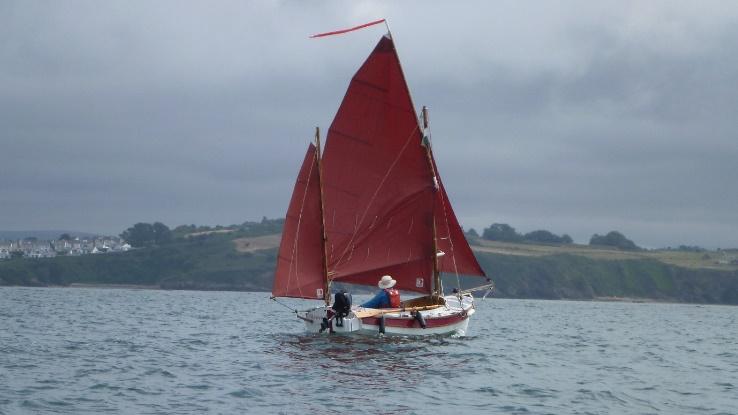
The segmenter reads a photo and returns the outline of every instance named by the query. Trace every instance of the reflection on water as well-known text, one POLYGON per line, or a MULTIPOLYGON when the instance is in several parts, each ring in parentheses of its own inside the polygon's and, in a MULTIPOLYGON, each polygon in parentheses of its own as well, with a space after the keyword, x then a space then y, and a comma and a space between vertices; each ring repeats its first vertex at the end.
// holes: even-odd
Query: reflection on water
MULTIPOLYGON (((284 360, 279 364, 298 373, 305 370, 320 370, 323 376, 329 377, 331 384, 343 385, 362 379, 361 388, 369 389, 386 388, 395 385, 411 386, 422 381, 435 361, 449 354, 443 349, 453 343, 462 344, 465 338, 439 337, 416 338, 393 336, 356 336, 305 334, 274 334, 276 347, 269 353, 282 356, 284 360)), ((451 369, 454 359, 443 364, 451 369)))

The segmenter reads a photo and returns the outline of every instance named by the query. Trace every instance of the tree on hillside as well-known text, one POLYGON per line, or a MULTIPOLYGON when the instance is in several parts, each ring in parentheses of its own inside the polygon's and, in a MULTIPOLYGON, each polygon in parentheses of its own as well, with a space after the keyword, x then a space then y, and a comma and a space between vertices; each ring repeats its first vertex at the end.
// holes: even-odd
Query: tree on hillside
POLYGON ((153 225, 146 223, 137 223, 123 232, 120 237, 133 247, 139 248, 151 245, 154 240, 154 236, 153 225))
POLYGON ((154 243, 158 245, 164 244, 170 242, 173 238, 172 233, 167 226, 160 222, 155 222, 152 226, 154 237, 154 243))
POLYGON ((574 242, 570 236, 565 234, 561 236, 559 236, 549 231, 545 230, 536 230, 523 235, 523 240, 527 242, 544 243, 566 244, 570 244, 574 242))
POLYGON ((469 230, 465 232, 466 237, 469 238, 478 238, 479 236, 478 232, 473 228, 470 228, 469 230))
POLYGON ((145 223, 138 223, 124 231, 120 236, 124 240, 133 247, 144 247, 164 244, 172 240, 172 234, 169 228, 161 222, 157 222, 153 224, 145 223))
POLYGON ((523 236, 524 240, 533 242, 550 243, 562 243, 562 238, 556 235, 549 231, 545 230, 536 230, 531 232, 527 233, 523 236))
POLYGON ((705 248, 698 246, 679 245, 676 249, 679 251, 692 252, 705 252, 706 250, 705 248))
POLYGON ((484 239, 495 241, 518 242, 522 240, 522 235, 516 232, 514 228, 507 224, 494 223, 488 228, 484 229, 482 237, 484 239))
POLYGON ((62 233, 58 238, 58 240, 63 241, 68 241, 72 240, 72 237, 67 233, 62 233))
POLYGON ((624 235, 617 231, 612 231, 607 234, 603 236, 596 234, 593 235, 590 240, 589 245, 612 246, 624 250, 639 250, 640 248, 631 240, 627 239, 624 235))

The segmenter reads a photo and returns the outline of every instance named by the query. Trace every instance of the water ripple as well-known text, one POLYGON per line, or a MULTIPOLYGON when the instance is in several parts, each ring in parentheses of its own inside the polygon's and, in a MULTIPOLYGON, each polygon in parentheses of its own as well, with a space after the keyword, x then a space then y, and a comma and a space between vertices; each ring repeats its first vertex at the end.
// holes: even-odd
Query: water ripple
POLYGON ((407 414, 481 413, 544 414, 737 413, 738 351, 738 308, 691 305, 492 300, 480 302, 468 336, 427 338, 322 336, 302 333, 300 323, 262 294, 131 290, 2 288, 0 297, 0 413, 205 413, 319 413, 340 412, 407 414))

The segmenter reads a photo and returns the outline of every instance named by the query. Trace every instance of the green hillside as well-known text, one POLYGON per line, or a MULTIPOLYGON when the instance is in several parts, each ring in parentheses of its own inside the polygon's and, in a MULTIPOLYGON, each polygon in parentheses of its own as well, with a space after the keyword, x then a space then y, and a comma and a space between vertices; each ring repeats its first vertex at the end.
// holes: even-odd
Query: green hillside
MULTIPOLYGON (((496 296, 509 298, 577 299, 628 298, 703 303, 738 304, 738 273, 735 266, 715 264, 704 254, 697 258, 690 254, 647 252, 625 252, 572 245, 568 246, 494 243, 483 241, 473 247, 481 265, 497 285, 496 296), (700 266, 699 261, 706 261, 705 266, 700 266), (659 257, 669 255, 668 261, 659 257)), ((135 285, 173 289, 270 291, 275 261, 281 222, 267 221, 251 226, 178 233, 171 243, 119 253, 79 256, 64 256, 48 259, 17 259, 0 261, 0 285, 46 286, 51 285, 98 284, 135 285)), ((479 284, 479 279, 467 278, 464 285, 479 284)), ((446 276, 446 287, 452 286, 455 278, 446 276)))
POLYGON ((271 280, 277 252, 273 249, 248 252, 237 252, 234 241, 247 236, 253 236, 254 232, 235 231, 231 232, 219 232, 201 233, 193 237, 179 238, 166 245, 117 253, 79 256, 65 256, 43 259, 15 259, 0 262, 0 285, 29 285, 34 286, 84 284, 116 284, 154 286, 169 289, 241 290, 264 290, 271 287, 271 280))
POLYGON ((520 256, 530 256, 535 257, 557 255, 572 255, 601 260, 624 260, 633 259, 652 260, 680 267, 699 269, 710 269, 728 271, 738 271, 738 250, 734 249, 708 251, 703 249, 698 251, 665 249, 641 250, 623 250, 612 247, 572 244, 543 244, 503 242, 486 240, 474 237, 471 241, 474 251, 481 252, 520 256))

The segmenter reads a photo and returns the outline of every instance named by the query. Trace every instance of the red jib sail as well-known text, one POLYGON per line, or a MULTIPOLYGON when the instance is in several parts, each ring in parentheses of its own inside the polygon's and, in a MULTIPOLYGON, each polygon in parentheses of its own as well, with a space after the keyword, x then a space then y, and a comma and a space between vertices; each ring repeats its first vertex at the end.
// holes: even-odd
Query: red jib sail
POLYGON ((458 222, 440 177, 434 159, 432 159, 440 189, 436 198, 436 203, 434 211, 434 216, 436 221, 437 243, 437 248, 445 254, 439 258, 438 263, 439 271, 443 272, 473 276, 485 276, 484 272, 478 263, 465 237, 462 229, 458 222))
POLYGON ((329 277, 334 280, 374 286, 383 274, 391 274, 398 282, 396 288, 426 293, 430 293, 433 264, 433 212, 434 190, 432 173, 422 139, 416 115, 392 40, 384 36, 353 78, 335 118, 328 132, 323 162, 324 198, 329 277))
POLYGON ((323 256, 320 203, 320 189, 317 154, 315 145, 311 144, 308 149, 297 179, 289 206, 284 226, 278 257, 272 294, 277 297, 291 297, 317 299, 323 299, 326 282, 323 269, 323 256))

